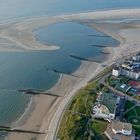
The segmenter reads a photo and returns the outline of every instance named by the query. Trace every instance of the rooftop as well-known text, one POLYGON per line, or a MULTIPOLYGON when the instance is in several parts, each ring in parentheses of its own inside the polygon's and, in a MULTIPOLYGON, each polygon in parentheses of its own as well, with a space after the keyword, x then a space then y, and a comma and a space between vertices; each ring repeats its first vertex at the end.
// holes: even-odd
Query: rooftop
POLYGON ((125 130, 123 129, 130 131, 128 130, 132 130, 132 125, 128 123, 118 122, 111 122, 108 126, 105 132, 106 136, 110 139, 123 140, 134 140, 135 137, 133 135, 129 135, 128 137, 128 135, 118 134, 114 133, 113 129, 118 130, 123 130, 121 129, 125 130))
POLYGON ((127 85, 128 84, 124 84, 118 83, 120 84, 116 85, 116 89, 120 90, 121 91, 126 93, 127 92, 131 89, 131 86, 127 85))
POLYGON ((132 125, 129 123, 116 122, 112 124, 112 126, 115 131, 124 130, 128 131, 132 130, 132 125))
POLYGON ((116 104, 118 100, 118 96, 115 95, 111 93, 103 93, 100 98, 100 103, 108 108, 108 109, 110 113, 114 113, 114 112, 116 108, 116 104))

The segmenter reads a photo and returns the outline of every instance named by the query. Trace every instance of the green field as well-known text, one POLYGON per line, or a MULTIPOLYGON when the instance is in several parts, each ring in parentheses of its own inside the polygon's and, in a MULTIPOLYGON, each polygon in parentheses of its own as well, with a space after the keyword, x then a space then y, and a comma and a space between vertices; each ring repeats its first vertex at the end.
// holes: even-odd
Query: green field
POLYGON ((135 109, 137 113, 137 117, 138 115, 140 118, 140 107, 138 106, 136 106, 135 109))
POLYGON ((106 78, 106 84, 107 82, 110 86, 115 87, 116 85, 123 84, 127 83, 129 80, 128 78, 121 76, 117 77, 113 76, 110 76, 106 78))
MULTIPOLYGON (((133 125, 133 129, 135 130, 138 135, 140 135, 140 106, 137 106, 135 107, 126 113, 124 117, 126 121, 132 124, 133 125)), ((133 102, 129 101, 127 101, 126 104, 125 108, 126 106, 126 110, 127 110, 134 106, 135 104, 133 102)))
POLYGON ((127 110, 134 106, 136 104, 128 100, 126 100, 125 106, 125 110, 127 110))
POLYGON ((104 133, 107 127, 107 123, 108 125, 107 121, 102 120, 98 120, 97 119, 93 120, 91 124, 91 128, 94 132, 98 134, 103 133, 104 133), (101 126, 102 126, 102 127, 101 128, 101 126))
POLYGON ((135 125, 140 125, 140 117, 134 116, 132 116, 128 118, 128 122, 135 125))

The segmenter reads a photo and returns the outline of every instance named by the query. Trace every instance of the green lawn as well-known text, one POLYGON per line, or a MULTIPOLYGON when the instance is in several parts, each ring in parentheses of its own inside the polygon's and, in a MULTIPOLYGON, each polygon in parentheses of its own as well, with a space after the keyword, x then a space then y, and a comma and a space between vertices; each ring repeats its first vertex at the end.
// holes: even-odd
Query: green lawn
POLYGON ((108 85, 115 87, 120 81, 120 79, 116 77, 112 76, 108 77, 106 81, 110 84, 108 85))
POLYGON ((140 118, 140 106, 136 106, 135 109, 137 113, 137 114, 140 118))
POLYGON ((123 76, 119 76, 120 80, 120 83, 124 83, 122 84, 127 83, 131 80, 128 78, 123 76))
MULTIPOLYGON (((140 106, 137 106, 125 114, 124 119, 125 117, 126 121, 132 124, 133 128, 138 135, 140 135, 140 106)), ((133 105, 134 107, 134 103, 129 101, 127 101, 126 108, 126 110, 132 107, 133 105)))
POLYGON ((140 117, 134 116, 132 116, 128 118, 128 122, 134 125, 138 125, 136 126, 140 125, 140 117))
POLYGON ((140 135, 140 125, 133 125, 133 129, 135 130, 138 135, 140 135))
POLYGON ((127 110, 134 106, 136 104, 131 101, 127 100, 125 104, 125 110, 127 110))
POLYGON ((107 127, 107 123, 108 125, 107 121, 99 120, 95 119, 91 124, 91 126, 92 130, 98 134, 100 134, 104 133, 107 127))
POLYGON ((130 80, 128 78, 121 76, 117 77, 113 76, 110 76, 106 78, 106 82, 111 86, 114 87, 119 84, 123 84, 128 82, 130 80))
POLYGON ((136 116, 135 111, 134 110, 130 110, 130 111, 126 113, 124 117, 126 120, 127 121, 129 120, 127 119, 131 116, 136 116))

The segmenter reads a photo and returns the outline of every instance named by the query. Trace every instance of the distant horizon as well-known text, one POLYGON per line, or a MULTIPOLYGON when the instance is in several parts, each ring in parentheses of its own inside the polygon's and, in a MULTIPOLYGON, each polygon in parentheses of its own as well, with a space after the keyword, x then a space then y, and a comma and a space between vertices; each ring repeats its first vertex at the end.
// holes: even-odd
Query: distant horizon
POLYGON ((134 2, 131 0, 120 0, 116 1, 108 0, 101 1, 97 0, 92 0, 88 2, 86 1, 81 2, 80 0, 74 1, 75 0, 70 1, 60 0, 47 0, 49 1, 43 0, 37 1, 35 2, 34 0, 26 1, 28 0, 20 2, 16 0, 11 1, 7 0, 2 0, 0 10, 0 23, 6 21, 10 21, 10 20, 14 21, 14 19, 22 18, 27 17, 41 16, 46 15, 56 15, 70 13, 78 12, 82 12, 98 10, 114 9, 127 8, 136 8, 140 7, 140 2, 139 0, 135 0, 135 2, 134 2))

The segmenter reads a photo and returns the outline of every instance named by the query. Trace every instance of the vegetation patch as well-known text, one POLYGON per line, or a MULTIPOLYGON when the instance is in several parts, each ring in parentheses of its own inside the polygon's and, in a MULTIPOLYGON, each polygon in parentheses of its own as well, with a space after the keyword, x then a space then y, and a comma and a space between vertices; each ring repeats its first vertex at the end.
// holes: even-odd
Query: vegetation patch
POLYGON ((136 106, 135 109, 138 117, 139 116, 140 118, 140 106, 136 106))
POLYGON ((71 103, 68 107, 65 113, 61 122, 58 134, 58 138, 59 138, 62 140, 84 140, 93 139, 98 140, 98 139, 102 140, 106 140, 106 138, 103 134, 104 130, 105 131, 107 124, 107 122, 99 120, 93 120, 93 118, 91 116, 93 106, 96 99, 96 94, 98 91, 98 82, 90 82, 85 88, 81 89, 73 99, 71 103))
POLYGON ((137 135, 140 135, 140 125, 133 125, 133 129, 134 129, 137 135))
POLYGON ((103 120, 99 120, 95 119, 91 124, 91 129, 98 134, 103 134, 105 131, 107 127, 108 122, 103 120))
POLYGON ((91 117, 92 113, 93 106, 96 100, 97 93, 101 91, 108 91, 108 88, 104 87, 103 85, 99 84, 98 80, 109 72, 111 72, 112 68, 110 67, 108 67, 106 68, 87 84, 87 86, 83 88, 78 92, 77 93, 68 106, 63 116, 59 129, 57 137, 61 139, 62 140, 107 140, 106 136, 104 135, 104 131, 105 131, 107 126, 107 122, 99 120, 93 120, 92 115, 91 117))
MULTIPOLYGON (((135 107, 126 113, 124 117, 126 120, 128 122, 132 124, 133 128, 138 136, 139 134, 140 136, 140 106, 137 106, 135 107)), ((126 108, 129 109, 135 105, 136 104, 130 101, 127 101, 126 104, 126 108)))
POLYGON ((131 101, 127 100, 126 99, 125 108, 126 111, 135 105, 135 103, 131 101))
POLYGON ((140 125, 140 117, 134 116, 132 116, 128 118, 128 122, 134 125, 140 125))
POLYGON ((125 114, 124 118, 125 118, 127 122, 128 120, 128 118, 132 116, 136 116, 135 110, 133 109, 131 110, 125 114))

